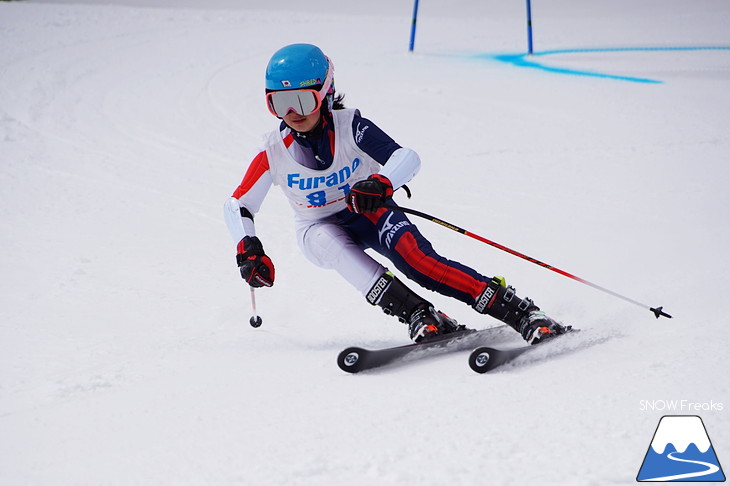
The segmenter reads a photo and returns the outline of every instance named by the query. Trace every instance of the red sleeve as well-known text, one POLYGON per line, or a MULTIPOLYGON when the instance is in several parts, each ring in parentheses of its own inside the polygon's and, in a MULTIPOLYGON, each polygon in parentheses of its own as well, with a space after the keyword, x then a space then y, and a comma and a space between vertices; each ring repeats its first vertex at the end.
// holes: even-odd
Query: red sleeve
POLYGON ((269 163, 266 151, 261 151, 253 160, 250 165, 241 182, 233 194, 233 197, 239 199, 249 191, 269 169, 269 163))

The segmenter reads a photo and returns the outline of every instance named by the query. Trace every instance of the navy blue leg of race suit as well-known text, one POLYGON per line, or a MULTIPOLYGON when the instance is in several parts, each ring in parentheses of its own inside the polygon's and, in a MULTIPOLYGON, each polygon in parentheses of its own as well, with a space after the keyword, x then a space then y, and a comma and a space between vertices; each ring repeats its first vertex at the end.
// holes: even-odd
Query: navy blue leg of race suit
POLYGON ((338 219, 354 240, 364 249, 371 248, 387 258, 409 279, 428 289, 472 305, 484 290, 491 279, 460 263, 443 257, 435 251, 430 243, 409 220, 404 213, 383 208, 374 213, 354 214, 346 210, 337 214, 338 219))

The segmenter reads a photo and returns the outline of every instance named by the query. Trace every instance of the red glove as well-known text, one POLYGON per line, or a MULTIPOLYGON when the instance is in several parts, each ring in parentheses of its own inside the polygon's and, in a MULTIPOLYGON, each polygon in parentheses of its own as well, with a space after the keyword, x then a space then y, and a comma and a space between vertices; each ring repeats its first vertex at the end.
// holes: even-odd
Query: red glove
POLYGON ((237 247, 237 261, 242 278, 252 287, 272 287, 275 277, 275 271, 273 263, 270 259, 264 252, 262 244, 258 238, 246 236, 239 243, 237 247))
POLYGON ((349 210, 358 214, 363 213, 374 212, 383 207, 387 199, 393 197, 393 188, 392 184, 388 178, 379 174, 373 174, 368 179, 357 182, 353 185, 351 190, 347 195, 347 205, 349 210))

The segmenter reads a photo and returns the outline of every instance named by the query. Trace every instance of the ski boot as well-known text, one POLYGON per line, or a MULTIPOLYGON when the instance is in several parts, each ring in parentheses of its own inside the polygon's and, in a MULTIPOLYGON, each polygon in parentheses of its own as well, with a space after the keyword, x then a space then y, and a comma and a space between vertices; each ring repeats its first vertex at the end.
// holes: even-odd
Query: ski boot
POLYGON ((458 324, 455 320, 449 317, 440 311, 436 311, 430 303, 423 301, 411 314, 408 320, 409 326, 409 333, 412 340, 417 343, 436 336, 466 329, 466 327, 458 324))
POLYGON ((386 272, 375 283, 366 296, 369 303, 381 307, 386 314, 395 316, 402 322, 408 324, 410 338, 417 343, 445 334, 467 329, 441 312, 434 309, 432 304, 417 295, 407 287, 390 272, 386 272))
POLYGON ((507 286, 503 277, 494 277, 476 300, 473 306, 478 312, 492 316, 507 324, 519 333, 528 344, 536 344, 546 339, 569 331, 573 326, 567 326, 549 317, 535 305, 531 299, 527 298, 522 299, 517 296, 513 287, 507 286))

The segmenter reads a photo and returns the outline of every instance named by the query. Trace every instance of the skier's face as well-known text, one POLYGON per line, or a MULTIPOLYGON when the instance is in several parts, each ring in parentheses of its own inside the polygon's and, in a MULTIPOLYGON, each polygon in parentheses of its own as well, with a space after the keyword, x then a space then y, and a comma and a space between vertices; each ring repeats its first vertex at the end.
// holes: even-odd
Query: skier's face
POLYGON ((293 111, 291 111, 283 118, 287 125, 298 132, 309 132, 315 128, 319 120, 320 114, 319 109, 313 113, 307 116, 301 115, 293 111))

